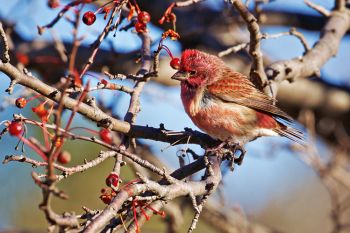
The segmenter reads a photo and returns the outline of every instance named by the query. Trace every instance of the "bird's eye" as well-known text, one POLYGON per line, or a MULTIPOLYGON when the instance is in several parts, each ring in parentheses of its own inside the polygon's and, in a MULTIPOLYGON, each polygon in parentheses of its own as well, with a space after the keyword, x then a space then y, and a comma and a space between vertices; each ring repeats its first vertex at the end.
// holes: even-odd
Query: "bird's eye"
POLYGON ((191 76, 196 74, 196 71, 192 70, 194 71, 191 71, 189 72, 191 76))

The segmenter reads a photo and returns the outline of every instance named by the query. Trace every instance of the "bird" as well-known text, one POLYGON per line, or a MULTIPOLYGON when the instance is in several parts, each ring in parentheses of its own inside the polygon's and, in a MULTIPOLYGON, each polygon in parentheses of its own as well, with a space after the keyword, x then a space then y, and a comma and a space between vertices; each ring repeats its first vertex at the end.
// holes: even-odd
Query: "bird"
POLYGON ((187 49, 182 52, 178 71, 170 78, 180 81, 181 89, 181 98, 185 111, 196 126, 213 138, 224 142, 229 141, 236 143, 241 146, 262 136, 282 136, 299 143, 303 143, 303 136, 302 132, 292 126, 294 119, 275 105, 275 100, 258 89, 255 86, 245 75, 230 68, 219 57, 194 49, 187 49))

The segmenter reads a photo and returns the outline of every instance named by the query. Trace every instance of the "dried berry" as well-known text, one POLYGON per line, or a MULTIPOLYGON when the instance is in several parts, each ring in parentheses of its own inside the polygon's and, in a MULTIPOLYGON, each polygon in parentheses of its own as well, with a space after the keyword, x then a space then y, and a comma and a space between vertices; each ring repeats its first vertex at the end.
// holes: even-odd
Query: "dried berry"
POLYGON ((96 20, 96 14, 95 16, 94 12, 90 11, 86 11, 88 12, 85 12, 82 19, 85 24, 88 25, 92 25, 96 20))
POLYGON ((106 204, 110 204, 111 200, 116 196, 116 192, 113 189, 109 188, 103 188, 102 190, 101 188, 101 192, 100 199, 106 204))
POLYGON ((43 119, 47 118, 48 114, 48 112, 46 108, 45 109, 44 104, 39 104, 37 107, 33 108, 32 109, 33 112, 36 113, 39 118, 43 119))
POLYGON ((15 102, 15 105, 19 108, 24 108, 26 106, 27 102, 27 100, 25 98, 21 97, 19 98, 17 98, 15 102))

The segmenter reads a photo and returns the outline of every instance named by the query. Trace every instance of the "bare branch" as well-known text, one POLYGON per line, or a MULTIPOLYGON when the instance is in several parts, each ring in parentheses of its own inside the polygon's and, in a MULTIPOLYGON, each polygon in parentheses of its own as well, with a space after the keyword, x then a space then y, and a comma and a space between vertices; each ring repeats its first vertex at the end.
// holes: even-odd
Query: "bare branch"
POLYGON ((311 8, 315 10, 321 14, 326 17, 329 17, 331 15, 329 11, 320 5, 314 3, 308 0, 304 0, 305 4, 306 4, 311 8))
POLYGON ((184 1, 179 2, 181 1, 179 1, 175 3, 175 7, 186 7, 193 4, 198 3, 202 1, 205 1, 203 0, 188 0, 184 1))
POLYGON ((5 31, 4 30, 2 23, 0 22, 0 41, 1 57, 1 61, 4 63, 8 63, 10 60, 9 51, 9 47, 5 31))
POLYGON ((260 41, 262 36, 260 32, 260 28, 254 15, 250 13, 246 6, 242 2, 241 0, 231 0, 231 2, 237 10, 247 25, 248 30, 250 34, 250 47, 249 52, 253 60, 253 63, 250 72, 250 78, 252 82, 256 85, 258 89, 262 90, 267 83, 267 78, 264 69, 263 58, 260 47, 260 41))

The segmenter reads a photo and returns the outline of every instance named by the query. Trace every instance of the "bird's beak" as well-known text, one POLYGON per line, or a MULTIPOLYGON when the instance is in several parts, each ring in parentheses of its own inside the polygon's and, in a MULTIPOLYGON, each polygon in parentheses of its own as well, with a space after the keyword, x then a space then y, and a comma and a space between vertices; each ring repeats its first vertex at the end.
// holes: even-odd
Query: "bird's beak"
POLYGON ((172 79, 180 81, 185 81, 189 76, 189 72, 181 71, 179 71, 175 73, 171 78, 172 79))

